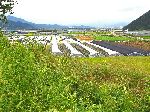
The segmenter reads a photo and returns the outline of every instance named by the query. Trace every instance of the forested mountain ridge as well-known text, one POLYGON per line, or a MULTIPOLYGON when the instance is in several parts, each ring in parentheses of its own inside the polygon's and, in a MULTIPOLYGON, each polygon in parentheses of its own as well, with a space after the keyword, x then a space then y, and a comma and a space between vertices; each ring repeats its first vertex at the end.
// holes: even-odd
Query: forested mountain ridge
MULTIPOLYGON (((0 27, 4 28, 2 29, 15 30, 20 30, 24 29, 22 30, 26 29, 24 30, 31 29, 62 29, 69 28, 69 26, 60 25, 56 24, 38 24, 30 22, 27 21, 21 18, 19 18, 12 16, 7 16, 8 21, 7 22, 7 23, 2 25, 2 22, 0 22, 0 27)), ((93 28, 93 27, 81 25, 82 26, 71 26, 74 28, 93 28)))
POLYGON ((123 30, 127 29, 131 31, 138 30, 150 30, 150 10, 135 20, 133 21, 122 29, 125 29, 123 30))

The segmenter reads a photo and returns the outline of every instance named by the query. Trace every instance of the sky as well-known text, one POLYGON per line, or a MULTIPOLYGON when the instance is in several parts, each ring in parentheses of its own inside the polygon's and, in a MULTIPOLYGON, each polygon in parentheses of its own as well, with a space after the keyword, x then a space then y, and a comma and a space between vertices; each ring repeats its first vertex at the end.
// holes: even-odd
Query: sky
POLYGON ((13 16, 25 19, 25 20, 36 23, 45 24, 51 24, 70 25, 96 25, 116 23, 125 22, 130 22, 134 20, 143 14, 150 10, 150 0, 18 0, 18 4, 16 4, 13 10, 14 12, 13 16))

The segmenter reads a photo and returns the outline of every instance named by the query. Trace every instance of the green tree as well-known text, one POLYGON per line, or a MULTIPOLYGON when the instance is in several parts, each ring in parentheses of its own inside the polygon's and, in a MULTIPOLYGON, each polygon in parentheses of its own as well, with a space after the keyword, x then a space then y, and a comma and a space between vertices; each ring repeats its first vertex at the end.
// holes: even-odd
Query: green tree
POLYGON ((13 11, 12 10, 16 2, 17 4, 17 1, 15 0, 0 0, 0 22, 1 20, 4 24, 7 20, 6 15, 4 15, 8 13, 13 14, 13 11))

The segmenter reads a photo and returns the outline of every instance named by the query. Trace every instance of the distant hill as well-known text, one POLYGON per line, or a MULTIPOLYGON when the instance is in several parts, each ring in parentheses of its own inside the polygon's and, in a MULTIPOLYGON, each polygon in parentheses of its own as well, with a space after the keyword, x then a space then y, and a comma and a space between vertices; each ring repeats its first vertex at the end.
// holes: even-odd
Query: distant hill
POLYGON ((19 22, 18 21, 23 23, 34 24, 31 22, 29 22, 21 18, 19 18, 12 16, 7 16, 7 19, 15 22, 19 22))
MULTIPOLYGON (((14 30, 29 29, 60 29, 69 28, 69 26, 65 26, 56 24, 51 25, 53 24, 37 24, 30 22, 27 21, 21 18, 19 18, 12 16, 7 16, 8 22, 8 23, 4 25, 4 28, 10 30, 14 30)), ((79 28, 93 28, 89 26, 80 25, 82 26, 74 26, 72 27, 79 28)), ((2 27, 2 23, 0 23, 0 27, 2 27)))
POLYGON ((1 27, 5 29, 12 30, 16 30, 27 29, 25 30, 30 29, 36 29, 36 27, 32 25, 27 23, 23 23, 19 21, 14 22, 16 21, 7 20, 9 21, 7 23, 2 25, 1 21, 0 23, 0 27, 1 27), (2 26, 3 26, 4 27, 2 27, 2 26))
POLYGON ((127 29, 131 31, 138 30, 150 30, 150 11, 147 12, 141 16, 137 19, 133 21, 129 24, 122 29, 127 29))

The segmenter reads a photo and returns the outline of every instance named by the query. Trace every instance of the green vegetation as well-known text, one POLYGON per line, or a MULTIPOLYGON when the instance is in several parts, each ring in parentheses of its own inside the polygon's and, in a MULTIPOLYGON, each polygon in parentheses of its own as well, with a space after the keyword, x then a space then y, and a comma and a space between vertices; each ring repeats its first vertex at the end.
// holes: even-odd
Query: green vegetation
POLYGON ((93 32, 91 31, 88 32, 71 32, 67 35, 77 35, 75 36, 79 35, 77 36, 81 35, 80 36, 86 35, 89 36, 93 38, 93 40, 97 40, 110 41, 134 41, 137 39, 133 37, 122 36, 112 35, 111 32, 105 31, 94 32, 93 30, 93 32))
POLYGON ((83 31, 85 32, 81 31, 83 32, 79 31, 77 32, 71 32, 68 34, 76 34, 80 35, 78 34, 83 35, 83 34, 86 35, 91 35, 89 36, 96 35, 110 35, 112 33, 109 31, 83 31))
POLYGON ((126 41, 130 40, 131 41, 136 39, 127 37, 113 36, 97 36, 96 35, 95 40, 99 40, 110 41, 126 41))
POLYGON ((85 34, 87 32, 71 32, 68 34, 85 34))
POLYGON ((0 112, 25 112, 29 111, 36 112, 44 112, 42 111, 55 112, 59 111, 62 112, 149 112, 150 110, 150 57, 128 57, 94 58, 81 58, 59 57, 51 55, 43 46, 34 44, 24 46, 20 43, 10 44, 4 37, 0 37, 0 104, 0 112))
POLYGON ((25 36, 30 37, 31 36, 35 36, 35 33, 31 32, 27 34, 25 34, 25 36))
POLYGON ((150 36, 143 36, 140 38, 146 39, 150 39, 150 36))

